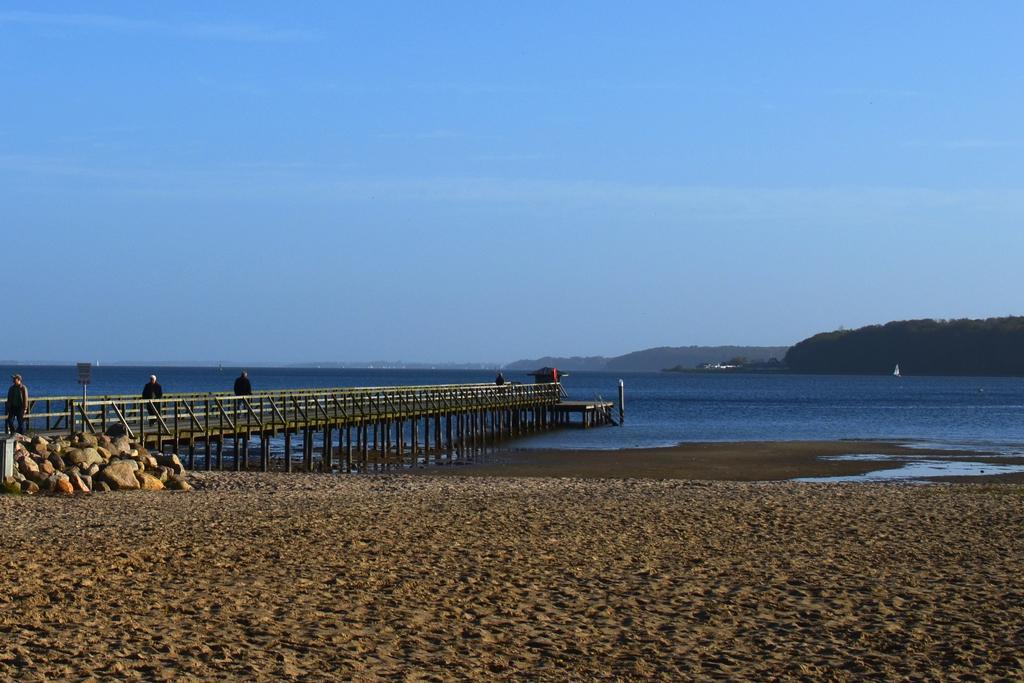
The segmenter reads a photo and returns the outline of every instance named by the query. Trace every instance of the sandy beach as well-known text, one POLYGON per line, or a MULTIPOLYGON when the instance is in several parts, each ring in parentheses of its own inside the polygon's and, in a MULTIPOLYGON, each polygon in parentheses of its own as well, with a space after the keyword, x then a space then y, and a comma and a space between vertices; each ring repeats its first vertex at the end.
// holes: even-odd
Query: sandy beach
POLYGON ((29 680, 175 679, 670 680, 709 678, 999 680, 1024 676, 1024 487, 1014 484, 851 485, 608 477, 462 476, 468 468, 450 468, 444 473, 343 476, 308 474, 192 473, 195 492, 119 492, 77 497, 0 497, 0 535, 3 545, 1 676, 29 680))

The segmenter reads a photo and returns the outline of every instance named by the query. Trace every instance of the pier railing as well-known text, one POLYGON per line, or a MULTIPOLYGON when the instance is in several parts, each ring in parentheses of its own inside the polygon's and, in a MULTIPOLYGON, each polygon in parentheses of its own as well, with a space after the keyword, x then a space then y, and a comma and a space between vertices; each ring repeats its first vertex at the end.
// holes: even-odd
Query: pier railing
POLYGON ((152 400, 125 395, 91 397, 83 401, 81 396, 50 396, 30 399, 30 430, 46 432, 106 432, 115 426, 129 436, 144 441, 154 438, 176 441, 215 438, 230 434, 278 432, 290 429, 404 419, 426 414, 444 414, 477 410, 519 409, 552 405, 559 402, 559 384, 470 384, 415 386, 268 390, 241 397, 229 392, 183 393, 152 400))

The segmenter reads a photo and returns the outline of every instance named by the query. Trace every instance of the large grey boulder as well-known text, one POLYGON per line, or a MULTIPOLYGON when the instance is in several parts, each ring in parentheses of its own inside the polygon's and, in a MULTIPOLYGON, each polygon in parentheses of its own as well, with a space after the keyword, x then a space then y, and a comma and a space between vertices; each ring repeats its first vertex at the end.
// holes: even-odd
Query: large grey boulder
POLYGON ((104 460, 96 447, 87 447, 83 449, 73 449, 66 454, 64 458, 67 463, 83 468, 87 468, 93 464, 102 464, 104 460))
POLYGON ((99 472, 100 479, 105 482, 114 490, 125 490, 140 489, 140 484, 135 475, 138 466, 132 461, 123 460, 111 462, 99 472))
POLYGON ((111 452, 115 455, 127 455, 132 449, 130 440, 125 434, 114 439, 111 445, 111 452))
POLYGON ((84 462, 85 456, 83 448, 71 447, 64 450, 60 453, 60 457, 64 460, 65 463, 72 465, 77 465, 84 462))
POLYGON ((38 435, 33 437, 30 446, 31 451, 38 455, 45 456, 49 455, 49 442, 43 437, 38 435))

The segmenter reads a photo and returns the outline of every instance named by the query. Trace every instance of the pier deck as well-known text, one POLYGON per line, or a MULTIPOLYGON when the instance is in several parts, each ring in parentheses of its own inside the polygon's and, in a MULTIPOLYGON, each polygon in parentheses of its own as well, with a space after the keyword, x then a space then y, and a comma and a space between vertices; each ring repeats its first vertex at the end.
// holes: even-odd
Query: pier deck
POLYGON ((614 404, 609 401, 571 401, 563 400, 549 408, 556 417, 565 417, 564 423, 571 423, 571 416, 576 414, 580 416, 578 424, 584 428, 588 428, 599 425, 614 424, 611 412, 614 404))

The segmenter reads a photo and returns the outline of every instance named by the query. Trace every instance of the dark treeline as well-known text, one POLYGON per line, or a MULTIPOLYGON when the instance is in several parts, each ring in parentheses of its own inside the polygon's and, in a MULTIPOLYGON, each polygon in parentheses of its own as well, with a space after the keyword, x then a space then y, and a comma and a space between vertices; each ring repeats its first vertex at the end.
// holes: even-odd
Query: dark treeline
POLYGON ((1024 375, 1024 317, 1004 317, 981 320, 911 320, 818 334, 796 344, 786 353, 785 362, 791 371, 809 373, 846 373, 867 374, 892 373, 897 363, 903 375, 1024 375))

